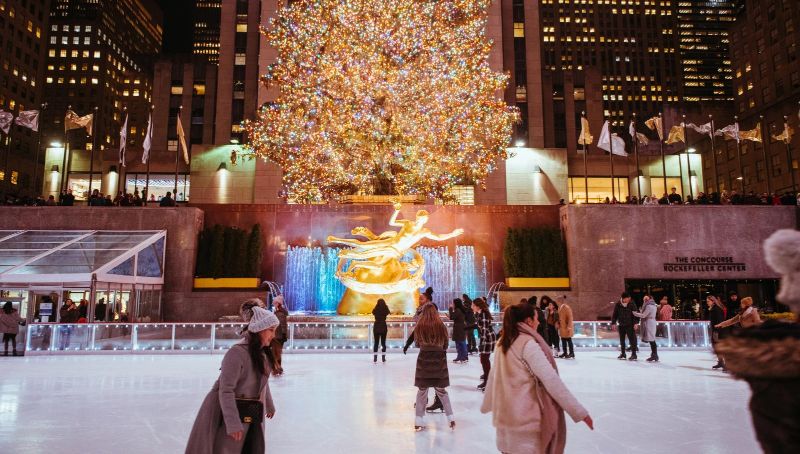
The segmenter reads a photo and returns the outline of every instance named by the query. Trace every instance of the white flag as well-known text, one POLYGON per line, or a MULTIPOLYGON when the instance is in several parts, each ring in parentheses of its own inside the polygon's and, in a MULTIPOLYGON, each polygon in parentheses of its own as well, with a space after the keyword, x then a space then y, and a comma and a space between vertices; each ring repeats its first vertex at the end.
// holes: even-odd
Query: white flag
POLYGON ((146 164, 149 158, 149 153, 151 149, 152 143, 153 128, 152 121, 152 112, 148 117, 148 121, 146 134, 143 143, 143 148, 142 163, 146 164))
POLYGON ((119 161, 122 167, 126 166, 125 154, 127 142, 128 118, 128 114, 126 114, 126 118, 124 123, 120 131, 120 142, 119 161))
POLYGON ((715 136, 723 136, 729 139, 735 140, 738 142, 741 140, 738 123, 733 124, 726 127, 716 131, 715 136))
POLYGON ((25 111, 20 111, 15 121, 16 124, 30 129, 34 131, 34 132, 38 132, 39 122, 39 110, 27 110, 25 111))
POLYGON ((6 112, 0 109, 0 130, 6 134, 8 134, 10 130, 10 126, 13 120, 13 114, 9 112, 6 112))
POLYGON ((188 149, 186 142, 184 129, 181 122, 180 115, 178 115, 177 120, 177 134, 179 141, 179 145, 182 150, 183 154, 183 158, 186 164, 189 164, 188 149))
POLYGON ((609 127, 609 122, 606 120, 602 128, 600 136, 598 140, 597 147, 619 156, 628 156, 625 150, 625 141, 616 134, 610 134, 609 127))
POLYGON ((705 135, 711 136, 713 131, 712 127, 710 122, 699 126, 692 123, 686 124, 686 127, 692 129, 700 134, 705 135))

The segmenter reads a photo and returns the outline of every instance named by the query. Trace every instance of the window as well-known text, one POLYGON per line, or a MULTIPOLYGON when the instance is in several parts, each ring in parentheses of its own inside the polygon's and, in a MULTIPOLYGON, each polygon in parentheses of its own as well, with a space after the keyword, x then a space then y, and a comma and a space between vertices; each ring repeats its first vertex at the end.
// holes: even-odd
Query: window
POLYGON ((246 23, 240 23, 236 24, 236 32, 239 33, 246 33, 248 29, 248 27, 246 23))
POLYGON ((772 171, 773 176, 780 176, 782 173, 783 169, 781 163, 782 165, 782 160, 780 155, 774 155, 771 157, 772 169, 773 173, 772 171))
POLYGON ((171 94, 174 95, 182 95, 183 93, 183 87, 181 86, 172 86, 171 89, 171 94))
POLYGON ((17 185, 18 183, 18 179, 19 175, 17 171, 12 171, 10 181, 12 185, 17 185))
MULTIPOLYGON (((610 201, 614 196, 619 200, 624 201, 629 194, 628 190, 629 186, 628 178, 614 178, 614 194, 612 197, 612 180, 609 175, 608 177, 592 177, 588 178, 588 203, 601 203, 608 197, 610 201)), ((583 176, 577 177, 569 177, 569 197, 571 201, 587 203, 585 180, 583 176)))
POLYGON ((177 151, 178 149, 178 141, 176 140, 168 140, 168 151, 177 151))
POLYGON ((474 192, 474 186, 460 185, 455 185, 447 191, 442 201, 445 204, 468 205, 475 205, 474 192))

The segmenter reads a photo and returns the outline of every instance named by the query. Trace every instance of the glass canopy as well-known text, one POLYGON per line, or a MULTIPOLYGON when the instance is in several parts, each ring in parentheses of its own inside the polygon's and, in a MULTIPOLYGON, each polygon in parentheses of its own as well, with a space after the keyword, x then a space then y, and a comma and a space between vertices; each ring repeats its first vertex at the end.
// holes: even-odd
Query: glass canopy
POLYGON ((21 283, 38 284, 62 282, 79 283, 89 283, 93 281, 127 283, 163 284, 166 231, 54 231, 40 230, 8 231, 0 230, 0 284, 21 283))

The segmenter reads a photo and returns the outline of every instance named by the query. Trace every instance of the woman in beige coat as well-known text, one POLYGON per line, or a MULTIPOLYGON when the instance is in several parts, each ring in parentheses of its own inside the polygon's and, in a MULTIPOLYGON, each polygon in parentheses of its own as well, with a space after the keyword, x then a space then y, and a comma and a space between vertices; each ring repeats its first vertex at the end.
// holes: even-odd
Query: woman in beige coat
POLYGON ((574 335, 574 323, 573 314, 570 306, 565 303, 566 296, 557 297, 558 313, 559 333, 562 343, 562 353, 558 358, 575 358, 574 351, 574 347, 572 339, 574 335))
POLYGON ((497 436, 497 448, 504 453, 534 453, 563 454, 566 441, 565 410, 575 422, 584 422, 593 430, 593 422, 588 412, 569 391, 559 377, 556 364, 545 341, 536 331, 539 322, 532 307, 526 304, 518 304, 505 309, 502 335, 499 342, 494 365, 490 373, 481 412, 486 413, 491 412, 497 436))
POLYGON ((244 319, 249 320, 243 341, 233 346, 225 355, 222 362, 220 377, 207 395, 201 406, 191 432, 186 449, 186 454, 232 454, 237 453, 262 454, 266 452, 263 428, 263 423, 257 424, 244 422, 237 406, 237 399, 259 400, 267 418, 272 418, 276 412, 268 385, 268 378, 274 366, 274 360, 268 347, 275 334, 279 322, 276 316, 267 310, 257 306, 252 306, 245 309, 243 304, 243 311, 247 313, 244 319))
POLYGON ((758 310, 753 307, 753 299, 750 297, 746 297, 741 299, 740 303, 741 307, 741 312, 736 316, 716 325, 715 328, 719 329, 738 324, 743 328, 748 328, 760 325, 762 322, 758 310))

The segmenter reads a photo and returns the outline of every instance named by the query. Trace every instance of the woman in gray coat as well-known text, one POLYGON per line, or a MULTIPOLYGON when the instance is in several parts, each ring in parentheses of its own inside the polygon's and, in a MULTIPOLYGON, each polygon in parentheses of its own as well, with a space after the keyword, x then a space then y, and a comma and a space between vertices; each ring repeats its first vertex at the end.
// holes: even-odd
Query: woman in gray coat
POLYGON ((274 337, 279 321, 275 315, 265 309, 257 306, 245 309, 249 320, 243 341, 233 346, 223 358, 220 376, 203 402, 192 429, 186 449, 187 454, 201 454, 266 453, 263 424, 244 423, 237 407, 237 399, 259 400, 263 406, 266 418, 273 418, 275 409, 268 385, 268 378, 274 366, 274 359, 268 347, 274 337))
POLYGON ((643 342, 648 342, 651 349, 651 356, 646 360, 649 362, 657 362, 659 361, 655 339, 656 335, 657 323, 656 319, 657 309, 655 302, 652 298, 646 297, 640 312, 633 311, 634 315, 640 318, 640 337, 643 342))

